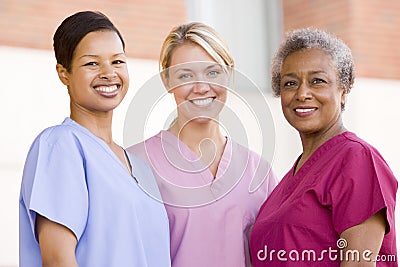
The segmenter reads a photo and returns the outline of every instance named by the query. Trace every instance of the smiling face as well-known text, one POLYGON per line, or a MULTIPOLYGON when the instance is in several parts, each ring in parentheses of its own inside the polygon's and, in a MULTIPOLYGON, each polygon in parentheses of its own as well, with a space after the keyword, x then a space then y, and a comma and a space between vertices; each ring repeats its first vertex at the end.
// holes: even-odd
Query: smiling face
POLYGON ((334 135, 342 128, 341 110, 341 105, 345 100, 345 94, 343 90, 339 89, 338 76, 336 69, 329 54, 317 49, 308 49, 295 52, 286 57, 281 68, 281 82, 280 86, 281 94, 281 104, 284 115, 287 121, 297 130, 302 134, 309 134, 330 133, 334 135))
POLYGON ((57 70, 61 81, 68 87, 71 103, 71 114, 80 113, 84 113, 97 114, 111 111, 118 106, 126 94, 129 84, 129 79, 126 61, 126 58, 121 40, 115 32, 107 30, 91 32, 84 37, 79 43, 75 50, 71 65, 71 71, 69 72, 62 66, 58 63, 57 70))
POLYGON ((227 94, 226 88, 228 76, 226 70, 216 62, 212 58, 203 48, 195 44, 189 43, 185 43, 176 48, 172 53, 170 66, 167 71, 168 73, 165 78, 164 81, 169 92, 173 93, 177 105, 178 113, 178 120, 185 122, 204 122, 217 118, 226 100, 227 94))

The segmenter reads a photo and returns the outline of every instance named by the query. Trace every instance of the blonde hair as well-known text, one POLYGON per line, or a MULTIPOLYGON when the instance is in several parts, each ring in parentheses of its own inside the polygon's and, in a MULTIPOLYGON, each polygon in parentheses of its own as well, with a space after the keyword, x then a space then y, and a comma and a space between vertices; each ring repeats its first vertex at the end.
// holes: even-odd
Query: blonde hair
POLYGON ((230 67, 234 67, 234 61, 228 50, 226 45, 218 33, 211 27, 199 22, 190 22, 192 23, 183 24, 173 28, 164 41, 160 54, 159 65, 160 71, 165 70, 170 66, 171 58, 174 50, 185 43, 191 43, 201 46, 219 65, 226 65, 230 67))

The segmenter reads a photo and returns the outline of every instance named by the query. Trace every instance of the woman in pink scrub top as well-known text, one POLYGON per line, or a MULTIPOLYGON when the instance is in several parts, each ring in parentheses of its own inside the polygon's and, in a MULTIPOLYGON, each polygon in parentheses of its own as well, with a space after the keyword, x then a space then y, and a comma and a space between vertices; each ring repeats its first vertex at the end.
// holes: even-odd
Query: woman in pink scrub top
POLYGON ((256 153, 237 143, 221 133, 218 116, 226 101, 228 84, 231 80, 234 62, 224 43, 216 32, 208 26, 201 23, 189 23, 174 28, 166 38, 162 47, 160 58, 161 77, 166 88, 174 97, 177 107, 177 117, 167 130, 162 130, 157 135, 126 149, 145 161, 153 168, 168 215, 170 226, 172 267, 193 267, 250 266, 248 243, 248 236, 260 206, 275 186, 276 181, 269 164, 256 153), (263 181, 255 191, 249 189, 253 180, 263 181))
POLYGON ((299 133, 303 148, 303 152, 266 201, 261 208, 251 233, 250 242, 251 254, 254 266, 397 266, 395 230, 395 200, 397 188, 397 181, 388 165, 376 149, 345 128, 342 119, 346 95, 352 87, 354 80, 354 67, 350 49, 339 39, 322 30, 312 29, 301 29, 290 32, 275 56, 272 67, 272 87, 276 96, 280 96, 283 113, 286 119, 299 133))

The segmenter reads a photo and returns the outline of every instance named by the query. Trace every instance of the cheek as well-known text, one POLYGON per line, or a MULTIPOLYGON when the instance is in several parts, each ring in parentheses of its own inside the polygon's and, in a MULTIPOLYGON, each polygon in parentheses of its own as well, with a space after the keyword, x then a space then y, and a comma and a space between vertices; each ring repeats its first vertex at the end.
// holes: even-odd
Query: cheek
POLYGON ((187 97, 190 93, 192 89, 193 85, 189 84, 185 85, 184 85, 176 87, 171 89, 170 92, 174 94, 175 99, 186 99, 187 97))
POLYGON ((291 96, 287 93, 281 93, 281 97, 280 95, 282 109, 283 109, 288 106, 291 100, 291 96))
POLYGON ((219 100, 225 103, 227 98, 227 89, 223 87, 218 87, 218 86, 213 88, 214 91, 217 95, 219 100))
POLYGON ((126 81, 130 81, 128 80, 130 79, 128 70, 127 69, 123 72, 123 76, 126 81))
POLYGON ((178 105, 186 101, 187 97, 190 92, 190 89, 186 87, 188 87, 188 85, 184 86, 180 86, 170 90, 169 92, 173 94, 176 104, 178 105))
POLYGON ((332 108, 337 109, 341 109, 341 103, 345 103, 343 101, 344 99, 342 94, 340 93, 335 93, 325 97, 326 101, 326 102, 331 104, 332 108))
POLYGON ((69 82, 69 86, 73 87, 82 86, 90 82, 89 81, 84 75, 72 75, 74 76, 70 76, 69 82))

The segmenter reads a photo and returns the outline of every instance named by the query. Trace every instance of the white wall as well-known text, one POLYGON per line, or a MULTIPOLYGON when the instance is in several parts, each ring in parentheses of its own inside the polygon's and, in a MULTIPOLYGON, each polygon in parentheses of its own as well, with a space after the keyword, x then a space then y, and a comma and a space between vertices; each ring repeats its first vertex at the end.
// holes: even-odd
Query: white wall
MULTIPOLYGON (((18 259, 18 205, 19 189, 24 161, 30 145, 36 135, 46 127, 60 123, 69 113, 68 103, 69 99, 65 89, 56 76, 53 52, 4 47, 0 47, 0 56, 1 60, 0 71, 2 78, 0 96, 2 103, 0 141, 0 210, 1 214, 0 227, 0 266, 11 265, 17 265, 18 259)), ((397 105, 400 98, 400 81, 357 79, 355 87, 349 96, 344 118, 347 127, 372 144, 381 152, 398 178, 400 177, 400 157, 398 151, 400 147, 400 113, 397 105)), ((271 108, 275 124, 276 147, 273 168, 280 177, 288 170, 297 156, 302 151, 297 134, 286 122, 281 114, 279 99, 266 95, 267 100, 271 108)), ((131 79, 131 88, 125 100, 115 112, 114 121, 114 136, 116 141, 122 144, 125 113, 136 91, 149 79, 158 73, 157 62, 151 61, 129 59, 129 68, 131 79)), ((161 121, 165 114, 160 114, 161 121)))

